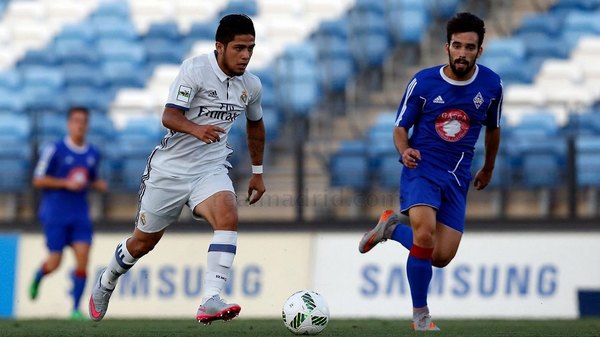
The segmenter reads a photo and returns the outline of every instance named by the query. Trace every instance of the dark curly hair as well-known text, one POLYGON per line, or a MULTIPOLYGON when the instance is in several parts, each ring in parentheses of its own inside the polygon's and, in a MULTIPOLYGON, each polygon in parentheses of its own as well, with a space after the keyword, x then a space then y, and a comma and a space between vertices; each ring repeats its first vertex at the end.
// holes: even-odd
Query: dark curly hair
POLYGON ((474 32, 478 35, 479 43, 479 48, 483 43, 485 31, 484 21, 475 15, 471 13, 467 12, 462 12, 457 14, 447 22, 447 42, 450 43, 452 35, 456 33, 470 32, 474 32))
POLYGON ((220 20, 219 25, 216 31, 215 40, 222 43, 226 46, 229 42, 233 41, 236 35, 244 35, 249 34, 255 36, 255 31, 253 23, 250 17, 244 14, 230 14, 225 16, 220 20))

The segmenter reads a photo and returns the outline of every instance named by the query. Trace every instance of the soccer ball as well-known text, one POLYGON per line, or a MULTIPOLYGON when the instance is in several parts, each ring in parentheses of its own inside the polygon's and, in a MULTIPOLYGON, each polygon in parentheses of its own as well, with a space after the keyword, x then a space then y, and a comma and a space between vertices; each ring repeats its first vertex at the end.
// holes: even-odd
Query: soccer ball
POLYGON ((314 335, 319 333, 324 330, 329 320, 329 309, 327 304, 322 296, 314 291, 306 290, 302 290, 291 295, 284 304, 282 311, 282 316, 284 324, 291 332, 297 335, 314 335))

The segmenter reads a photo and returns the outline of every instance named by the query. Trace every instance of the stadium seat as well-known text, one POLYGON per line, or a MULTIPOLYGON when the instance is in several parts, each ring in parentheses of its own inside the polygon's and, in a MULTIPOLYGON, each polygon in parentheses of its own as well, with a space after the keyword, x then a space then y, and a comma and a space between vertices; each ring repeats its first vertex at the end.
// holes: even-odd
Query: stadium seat
POLYGON ((597 188, 600 187, 600 135, 586 135, 576 137, 576 164, 577 182, 580 187, 593 187, 597 188))
POLYGON ((141 65, 146 61, 146 50, 141 42, 133 42, 115 38, 110 38, 108 39, 100 39, 97 44, 97 51, 99 56, 103 62, 121 62, 141 65))
POLYGON ((428 9, 431 14, 435 17, 439 19, 446 20, 452 17, 454 14, 458 12, 458 7, 462 4, 463 0, 428 0, 428 9))
POLYGON ((428 28, 428 18, 427 14, 424 10, 416 9, 409 9, 407 10, 393 10, 388 12, 386 22, 387 20, 388 29, 396 44, 407 44, 418 45, 423 40, 428 28))
POLYGON ((14 69, 0 70, 0 90, 5 89, 17 89, 21 88, 22 84, 22 75, 18 70, 13 68, 14 69))
POLYGON ((389 152, 382 155, 376 177, 377 177, 379 186, 386 189, 397 190, 400 185, 400 178, 403 166, 400 162, 400 157, 394 147, 393 152, 389 152))
POLYGON ((563 17, 549 13, 547 14, 533 14, 525 15, 515 33, 516 36, 520 36, 524 34, 544 34, 550 37, 559 37, 562 27, 563 21, 563 17))
POLYGON ((580 11, 592 11, 600 8, 600 2, 596 0, 560 0, 553 4, 551 8, 552 11, 566 10, 571 11, 575 10, 580 11))
POLYGON ((114 1, 102 1, 96 9, 91 15, 91 18, 105 17, 109 17, 124 20, 129 20, 130 14, 130 10, 128 2, 114 1))
POLYGON ((148 38, 144 40, 144 44, 147 56, 148 63, 152 65, 158 65, 167 63, 174 64, 179 64, 183 59, 187 50, 186 50, 184 45, 176 41, 172 41, 168 39, 158 38, 148 38))
POLYGON ((99 60, 99 56, 96 52, 95 44, 88 43, 82 40, 66 40, 59 40, 55 41, 52 47, 59 63, 64 67, 70 65, 80 65, 93 67, 97 68, 99 60))
POLYGON ((37 89, 60 90, 63 88, 65 81, 64 76, 60 69, 56 67, 41 67, 43 66, 35 67, 31 66, 23 70, 23 86, 29 89, 37 89))
POLYGON ((26 52, 24 57, 18 62, 18 66, 22 68, 25 67, 33 67, 37 66, 44 67, 53 67, 58 65, 59 58, 55 54, 53 49, 31 49, 26 52))
POLYGON ((259 15, 257 2, 254 0, 230 0, 224 8, 220 10, 218 16, 222 17, 229 14, 234 14, 241 13, 245 14, 249 16, 254 16, 259 15))
POLYGON ((12 114, 16 115, 21 114, 25 111, 26 105, 25 101, 21 100, 15 99, 15 94, 21 93, 21 89, 13 89, 11 90, 7 88, 0 88, 0 111, 4 114, 12 114))
POLYGON ((368 188, 369 184, 369 170, 368 159, 366 153, 366 147, 363 141, 343 141, 340 145, 339 149, 331 155, 329 165, 329 171, 331 175, 330 185, 333 187, 347 187, 359 190, 364 190, 368 188))

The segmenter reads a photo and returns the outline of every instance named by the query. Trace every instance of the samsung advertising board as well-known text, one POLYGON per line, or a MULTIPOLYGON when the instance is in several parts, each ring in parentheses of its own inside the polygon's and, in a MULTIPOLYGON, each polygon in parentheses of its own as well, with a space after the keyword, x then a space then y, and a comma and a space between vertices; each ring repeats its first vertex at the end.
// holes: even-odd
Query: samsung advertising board
MULTIPOLYGON (((106 318, 154 317, 159 318, 195 318, 197 308, 201 301, 201 285, 205 270, 207 251, 212 235, 206 234, 191 234, 167 233, 153 251, 139 261, 129 272, 122 276, 112 297, 106 318)), ((283 303, 292 292, 306 288, 311 284, 310 262, 311 235, 302 233, 281 234, 245 233, 241 232, 238 241, 238 247, 232 275, 222 295, 227 301, 240 303, 243 317, 280 317, 283 303)), ((42 235, 23 235, 20 240, 15 298, 15 315, 19 318, 42 317, 68 317, 72 308, 72 301, 69 294, 71 285, 69 274, 74 265, 71 250, 66 250, 61 268, 43 280, 38 298, 33 302, 28 295, 28 286, 46 251, 42 235)), ((102 234, 95 236, 91 254, 88 280, 80 308, 87 313, 89 295, 98 273, 107 263, 117 244, 130 234, 102 234)))
MULTIPOLYGON (((429 305, 435 318, 577 318, 578 314, 577 291, 583 289, 600 289, 600 235, 596 233, 467 233, 463 238, 456 257, 446 268, 434 268, 433 277, 429 290, 429 305)), ((408 251, 396 242, 388 241, 375 247, 372 251, 363 255, 358 252, 358 242, 363 234, 334 233, 318 235, 315 254, 319 258, 316 266, 314 287, 328 299, 332 317, 412 317, 412 305, 405 267, 408 251)))

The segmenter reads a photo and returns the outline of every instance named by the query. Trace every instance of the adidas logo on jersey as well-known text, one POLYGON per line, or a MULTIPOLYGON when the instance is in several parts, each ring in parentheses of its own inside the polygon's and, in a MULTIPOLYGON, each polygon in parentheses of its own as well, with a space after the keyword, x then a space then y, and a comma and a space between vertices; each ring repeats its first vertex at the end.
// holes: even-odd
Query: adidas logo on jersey
POLYGON ((438 95, 433 101, 433 103, 442 104, 444 104, 445 103, 442 97, 438 95))
POLYGON ((212 98, 218 98, 218 95, 216 90, 212 90, 208 92, 208 96, 212 98))

